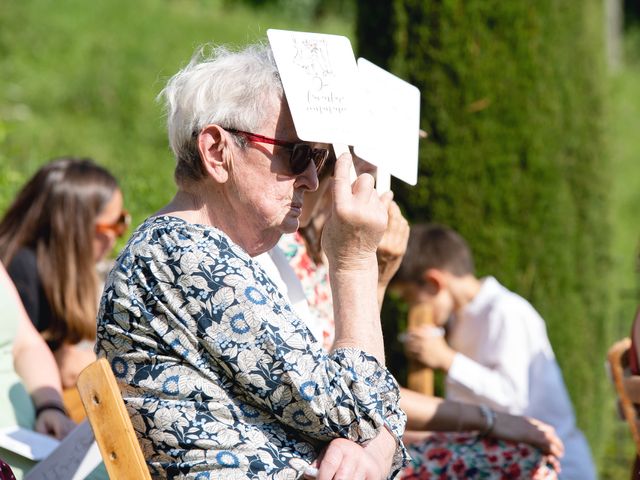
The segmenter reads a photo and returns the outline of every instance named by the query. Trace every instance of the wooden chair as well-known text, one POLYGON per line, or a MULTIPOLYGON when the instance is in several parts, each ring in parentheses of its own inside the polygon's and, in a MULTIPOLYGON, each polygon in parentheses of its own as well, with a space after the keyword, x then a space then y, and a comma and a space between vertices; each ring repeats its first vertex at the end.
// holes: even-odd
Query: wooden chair
POLYGON ((76 423, 80 423, 86 419, 86 413, 79 395, 79 393, 76 387, 71 387, 63 390, 63 399, 64 405, 68 413, 70 418, 76 423))
MULTIPOLYGON (((427 395, 432 396, 434 392, 434 377, 433 370, 425 367, 422 365, 410 360, 408 366, 407 387, 411 390, 427 395)), ((429 305, 423 304, 417 304, 410 309, 408 319, 408 325, 409 329, 413 329, 428 325, 433 325, 433 312, 429 305)))
POLYGON ((630 338, 625 338, 618 341, 611 346, 608 352, 607 357, 608 363, 622 414, 630 428, 631 434, 636 446, 636 452, 640 456, 640 418, 638 414, 638 406, 640 406, 640 376, 632 375, 629 365, 629 354, 632 343, 630 338))
POLYGON ((83 370, 78 379, 77 387, 108 473, 111 480, 130 479, 151 480, 150 474, 113 373, 107 360, 103 358, 93 363, 83 370))

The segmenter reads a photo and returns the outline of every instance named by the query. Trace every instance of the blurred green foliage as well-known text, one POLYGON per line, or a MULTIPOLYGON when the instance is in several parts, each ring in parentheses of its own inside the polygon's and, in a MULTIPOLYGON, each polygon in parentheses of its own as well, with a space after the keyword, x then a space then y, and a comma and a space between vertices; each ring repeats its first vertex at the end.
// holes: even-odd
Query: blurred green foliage
MULTIPOLYGON (((394 183, 396 198, 412 222, 434 221, 451 225, 467 238, 474 252, 479 275, 495 274, 505 285, 529 299, 546 320, 548 332, 571 394, 580 426, 584 429, 597 458, 603 450, 605 424, 611 423, 599 412, 603 405, 611 405, 611 389, 602 370, 606 350, 613 338, 611 323, 613 304, 611 242, 613 233, 610 213, 611 167, 605 131, 607 74, 603 57, 602 4, 599 0, 526 2, 506 2, 498 0, 450 0, 444 1, 390 0, 385 2, 392 13, 396 31, 382 36, 395 45, 395 53, 386 63, 399 75, 419 87, 422 93, 422 126, 431 136, 422 145, 418 187, 394 183)), ((359 15, 359 53, 366 57, 375 56, 380 18, 370 11, 359 15)), ((391 312, 384 318, 389 343, 399 328, 397 318, 391 312)), ((399 358, 398 344, 388 344, 390 358, 399 358)), ((397 306, 392 302, 384 308, 390 312, 397 306)))
POLYGON ((348 19, 328 14, 319 19, 305 18, 296 19, 269 8, 260 9, 218 0, 139 0, 132 2, 121 0, 90 2, 79 0, 30 0, 21 2, 4 2, 0 10, 0 165, 0 212, 4 210, 26 179, 42 164, 54 157, 64 155, 89 156, 108 167, 119 179, 135 225, 167 202, 175 190, 172 177, 173 159, 167 143, 163 114, 155 99, 167 79, 186 63, 199 45, 210 42, 237 45, 266 40, 266 28, 317 30, 328 33, 351 34, 348 19))

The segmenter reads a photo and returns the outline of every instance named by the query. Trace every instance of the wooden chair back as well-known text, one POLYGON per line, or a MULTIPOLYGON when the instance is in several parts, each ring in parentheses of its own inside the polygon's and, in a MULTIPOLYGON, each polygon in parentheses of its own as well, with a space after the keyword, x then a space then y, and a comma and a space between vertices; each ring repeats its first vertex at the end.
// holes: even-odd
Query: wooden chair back
POLYGON ((107 360, 102 357, 84 369, 78 378, 77 387, 110 479, 114 480, 125 479, 151 479, 150 474, 136 435, 111 368, 107 360))
POLYGON ((618 341, 611 346, 608 352, 607 357, 608 363, 617 395, 621 412, 631 431, 632 437, 635 443, 637 455, 640 455, 640 418, 638 412, 638 408, 640 405, 640 376, 632 374, 629 363, 630 350, 632 343, 630 338, 625 338, 618 341))
MULTIPOLYGON (((434 377, 433 370, 418 363, 410 360, 408 366, 407 387, 411 390, 427 395, 432 396, 434 392, 434 377)), ((417 304, 410 309, 408 317, 408 329, 416 329, 422 326, 434 324, 432 310, 430 306, 425 304, 417 304)))

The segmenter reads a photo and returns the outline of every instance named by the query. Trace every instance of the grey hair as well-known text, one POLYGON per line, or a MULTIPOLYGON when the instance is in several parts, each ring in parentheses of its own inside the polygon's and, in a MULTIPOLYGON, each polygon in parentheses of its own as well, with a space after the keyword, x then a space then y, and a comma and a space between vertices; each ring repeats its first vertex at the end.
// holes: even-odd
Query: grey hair
POLYGON ((179 186, 187 180, 198 181, 204 177, 204 169, 198 152, 197 137, 202 128, 210 124, 250 131, 260 127, 264 121, 265 107, 275 99, 283 98, 283 88, 272 52, 268 45, 254 44, 234 52, 223 46, 203 46, 198 49, 187 66, 173 76, 158 96, 165 104, 169 142, 176 159, 175 179, 179 186))

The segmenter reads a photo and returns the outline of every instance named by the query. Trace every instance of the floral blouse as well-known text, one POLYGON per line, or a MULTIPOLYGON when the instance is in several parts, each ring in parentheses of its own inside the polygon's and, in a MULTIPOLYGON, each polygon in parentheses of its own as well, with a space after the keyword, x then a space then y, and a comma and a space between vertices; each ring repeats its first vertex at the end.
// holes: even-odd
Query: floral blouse
MULTIPOLYGON (((153 478, 234 479, 297 479, 331 439, 342 437, 364 444, 385 426, 400 439, 407 419, 399 407, 399 390, 396 380, 371 356, 356 349, 340 349, 327 355, 264 273, 240 247, 218 229, 164 216, 148 219, 132 236, 107 279, 98 317, 97 353, 109 360, 120 387, 153 478)), ((409 459, 400 440, 394 460, 394 474, 409 459)))
POLYGON ((327 351, 331 350, 335 337, 335 326, 334 322, 332 297, 328 271, 325 265, 315 263, 308 253, 303 239, 299 232, 283 235, 277 244, 282 250, 301 283, 310 308, 314 323, 322 328, 322 344, 327 351))

